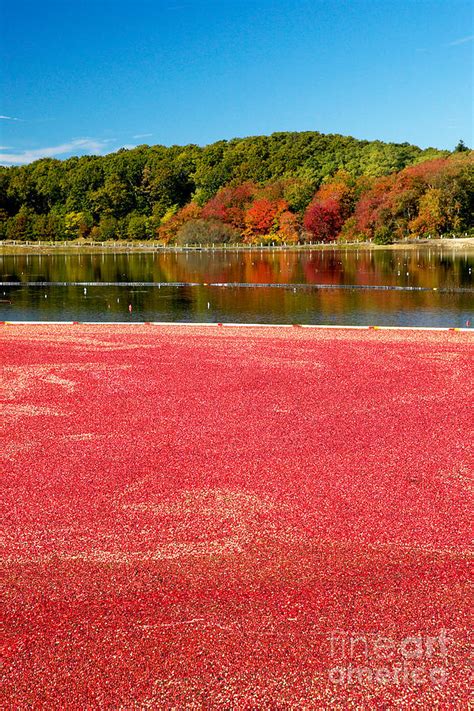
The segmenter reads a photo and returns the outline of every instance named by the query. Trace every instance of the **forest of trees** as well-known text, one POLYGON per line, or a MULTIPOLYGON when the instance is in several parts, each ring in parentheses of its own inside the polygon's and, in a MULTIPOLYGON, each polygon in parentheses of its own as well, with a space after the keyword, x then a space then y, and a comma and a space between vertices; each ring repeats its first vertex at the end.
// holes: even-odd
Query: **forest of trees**
POLYGON ((158 240, 166 244, 221 243, 225 242, 282 243, 373 240, 382 243, 419 236, 435 236, 448 232, 463 233, 474 229, 474 153, 461 142, 452 153, 410 145, 362 141, 338 135, 303 132, 222 141, 206 146, 143 146, 103 156, 74 157, 66 160, 44 159, 19 167, 0 167, 0 239, 24 241, 75 240, 158 240))

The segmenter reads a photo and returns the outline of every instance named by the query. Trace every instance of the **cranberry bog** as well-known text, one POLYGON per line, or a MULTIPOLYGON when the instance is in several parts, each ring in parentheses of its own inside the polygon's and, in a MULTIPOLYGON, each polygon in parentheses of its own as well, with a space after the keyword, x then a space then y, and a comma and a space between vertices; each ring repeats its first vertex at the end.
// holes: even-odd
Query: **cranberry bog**
POLYGON ((4 325, 0 327, 2 361, 3 613, 5 623, 2 708, 396 708, 467 707, 469 682, 469 494, 473 341, 469 332, 142 325, 4 325))

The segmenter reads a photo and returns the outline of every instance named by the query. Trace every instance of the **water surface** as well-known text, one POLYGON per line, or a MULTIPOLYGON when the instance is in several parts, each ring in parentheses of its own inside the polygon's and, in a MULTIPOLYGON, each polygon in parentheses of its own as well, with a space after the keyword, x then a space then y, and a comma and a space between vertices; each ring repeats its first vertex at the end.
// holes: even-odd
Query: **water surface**
POLYGON ((408 250, 288 250, 145 252, 98 252, 0 255, 0 320, 159 321, 207 321, 360 325, 465 326, 472 318, 474 297, 473 284, 474 252, 461 249, 422 247, 408 250))

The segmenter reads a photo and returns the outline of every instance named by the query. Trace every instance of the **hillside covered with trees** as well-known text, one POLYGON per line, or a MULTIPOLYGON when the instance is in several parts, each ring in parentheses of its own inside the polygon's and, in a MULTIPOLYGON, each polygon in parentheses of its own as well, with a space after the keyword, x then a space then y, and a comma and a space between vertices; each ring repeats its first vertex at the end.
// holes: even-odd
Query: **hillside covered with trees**
POLYGON ((160 239, 163 243, 281 242, 373 240, 387 242, 413 236, 467 231, 474 227, 474 154, 461 143, 453 153, 432 149, 422 150, 414 145, 361 141, 348 137, 305 131, 222 141, 206 146, 143 146, 103 156, 74 157, 67 160, 44 159, 19 167, 0 167, 0 239, 25 241, 87 238, 96 241, 160 239))

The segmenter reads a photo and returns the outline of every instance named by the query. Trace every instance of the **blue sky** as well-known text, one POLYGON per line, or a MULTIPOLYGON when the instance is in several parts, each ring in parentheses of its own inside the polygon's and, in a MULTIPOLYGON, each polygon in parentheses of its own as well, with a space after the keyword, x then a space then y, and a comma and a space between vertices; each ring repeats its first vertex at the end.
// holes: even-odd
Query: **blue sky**
POLYGON ((312 130, 452 149, 460 138, 473 146, 473 3, 457 0, 134 0, 0 0, 0 146, 0 164, 24 163, 46 155, 58 157, 88 153, 103 153, 140 144, 204 144, 220 139, 288 130, 312 130))

